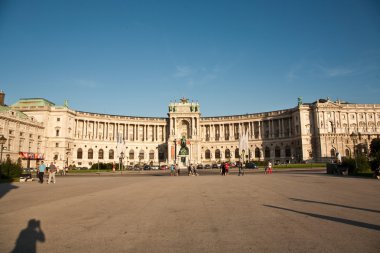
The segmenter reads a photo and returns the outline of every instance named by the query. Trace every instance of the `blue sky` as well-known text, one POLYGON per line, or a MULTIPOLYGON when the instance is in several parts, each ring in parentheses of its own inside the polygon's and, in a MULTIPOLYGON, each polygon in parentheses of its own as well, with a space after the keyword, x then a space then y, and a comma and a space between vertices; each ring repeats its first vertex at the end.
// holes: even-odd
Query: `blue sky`
POLYGON ((73 109, 91 112, 138 116, 166 117, 169 102, 185 97, 200 103, 202 116, 232 115, 261 112, 291 108, 297 105, 297 97, 302 96, 304 102, 313 102, 319 98, 340 99, 356 103, 380 103, 380 1, 350 0, 253 1, 159 0, 114 1, 80 0, 0 0, 0 88, 6 92, 6 104, 14 104, 19 98, 42 97, 60 105, 66 98, 73 109))

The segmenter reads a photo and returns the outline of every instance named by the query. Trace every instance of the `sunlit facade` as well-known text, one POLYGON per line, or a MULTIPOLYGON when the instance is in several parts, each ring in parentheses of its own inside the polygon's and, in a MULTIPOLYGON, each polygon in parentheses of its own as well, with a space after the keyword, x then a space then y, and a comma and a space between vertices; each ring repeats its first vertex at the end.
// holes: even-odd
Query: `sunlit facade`
POLYGON ((380 136, 380 104, 356 104, 321 99, 312 103, 305 103, 301 101, 293 108, 269 112, 213 117, 201 117, 200 105, 184 98, 177 102, 169 103, 167 117, 137 117, 77 111, 66 104, 59 106, 45 99, 39 98, 21 99, 15 104, 0 112, 0 133, 6 137, 9 149, 3 151, 17 159, 20 152, 43 153, 46 161, 54 161, 61 166, 74 165, 82 167, 88 167, 97 162, 119 162, 121 152, 124 153, 123 165, 150 164, 158 165, 177 163, 182 167, 192 163, 212 164, 224 161, 253 160, 270 160, 278 163, 321 161, 329 160, 338 152, 344 156, 353 156, 360 144, 360 152, 367 152, 371 140, 380 136), (239 148, 239 137, 241 133, 248 133, 248 144, 249 150, 245 150, 244 159, 239 148), (9 121, 10 116, 8 110, 25 116, 9 121), (31 139, 33 144, 29 145, 31 139))

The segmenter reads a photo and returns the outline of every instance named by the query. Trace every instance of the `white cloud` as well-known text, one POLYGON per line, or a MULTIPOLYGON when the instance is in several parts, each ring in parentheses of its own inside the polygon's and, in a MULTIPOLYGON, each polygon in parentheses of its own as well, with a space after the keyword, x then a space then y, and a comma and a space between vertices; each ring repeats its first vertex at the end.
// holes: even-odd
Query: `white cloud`
POLYGON ((343 67, 326 67, 319 65, 318 67, 322 72, 323 75, 327 77, 342 77, 354 74, 356 71, 355 69, 343 67))
POLYGON ((188 66, 176 66, 176 71, 174 75, 174 77, 180 78, 184 77, 187 77, 192 75, 196 72, 190 67, 188 66))

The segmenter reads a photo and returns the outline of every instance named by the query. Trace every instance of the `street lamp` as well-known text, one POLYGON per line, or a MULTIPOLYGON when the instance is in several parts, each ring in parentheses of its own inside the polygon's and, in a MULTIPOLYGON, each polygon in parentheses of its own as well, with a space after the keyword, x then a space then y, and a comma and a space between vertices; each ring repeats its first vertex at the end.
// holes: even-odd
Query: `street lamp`
POLYGON ((124 157, 125 159, 125 155, 123 151, 120 153, 120 158, 119 156, 120 161, 119 166, 119 170, 121 171, 123 167, 123 163, 122 165, 123 161, 124 157))
POLYGON ((1 149, 0 154, 0 163, 2 163, 2 156, 3 150, 3 146, 7 140, 4 136, 5 135, 1 135, 0 140, 1 149))

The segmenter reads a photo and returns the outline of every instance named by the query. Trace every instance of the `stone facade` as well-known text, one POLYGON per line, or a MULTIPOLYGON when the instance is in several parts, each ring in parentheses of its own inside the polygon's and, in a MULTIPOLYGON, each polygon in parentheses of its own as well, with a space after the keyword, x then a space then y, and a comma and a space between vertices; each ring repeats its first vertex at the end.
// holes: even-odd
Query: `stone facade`
MULTIPOLYGON (((319 162, 329 160, 338 152, 344 156, 354 156, 354 147, 361 147, 359 151, 367 153, 371 140, 380 137, 380 104, 355 104, 321 99, 313 103, 304 103, 300 100, 296 107, 290 109, 261 113, 215 117, 201 117, 200 105, 183 98, 178 102, 170 102, 167 117, 135 117, 94 113, 77 111, 67 106, 58 106, 44 99, 21 99, 8 109, 28 116, 28 120, 19 119, 19 122, 28 122, 30 134, 37 138, 31 151, 44 153, 46 161, 55 161, 61 166, 73 165, 88 167, 97 162, 118 162, 122 151, 125 155, 122 164, 130 166, 143 163, 156 165, 178 163, 181 167, 191 163, 211 164, 226 161, 238 161, 242 153, 238 148, 240 134, 248 131, 248 142, 249 150, 245 152, 244 160, 271 160, 275 162, 295 162, 314 161, 319 162)), ((5 126, 8 119, 1 116, 0 131, 7 139, 11 139, 5 126)), ((28 146, 12 147, 8 152, 28 151, 28 146)))

